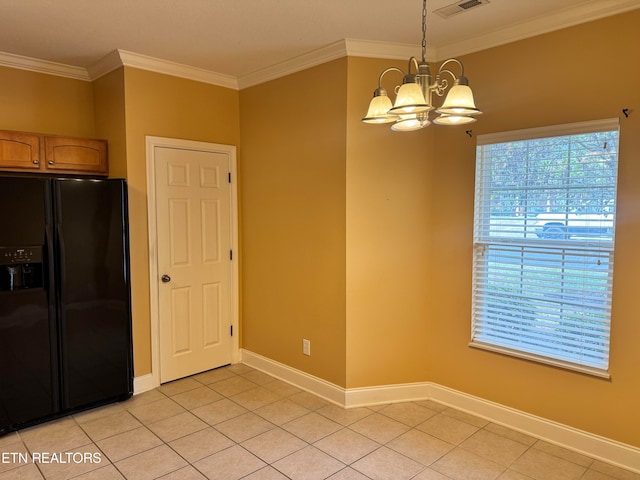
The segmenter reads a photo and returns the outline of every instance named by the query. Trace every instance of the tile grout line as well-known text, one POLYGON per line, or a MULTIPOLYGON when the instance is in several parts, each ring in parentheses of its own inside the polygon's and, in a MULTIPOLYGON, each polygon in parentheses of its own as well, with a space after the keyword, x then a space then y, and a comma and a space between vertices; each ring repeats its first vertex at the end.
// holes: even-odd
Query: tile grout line
MULTIPOLYGON (((332 476, 346 469, 352 469, 365 477, 370 478, 363 472, 352 466, 376 452, 380 453, 384 448, 403 458, 420 466, 420 471, 410 478, 421 476, 425 471, 432 471, 445 476, 447 475, 432 467, 449 455, 455 452, 465 452, 486 462, 487 461, 499 466, 501 476, 509 472, 517 472, 522 475, 528 474, 516 468, 519 461, 528 454, 535 453, 539 455, 551 457, 562 462, 566 462, 583 471, 574 479, 583 478, 591 472, 600 472, 593 467, 597 464, 593 458, 573 452, 531 437, 532 443, 525 442, 513 437, 518 433, 500 425, 486 422, 482 425, 465 420, 465 414, 449 407, 437 410, 430 408, 423 402, 405 402, 432 412, 434 414, 415 424, 405 416, 405 420, 401 419, 401 414, 393 415, 389 408, 394 404, 384 405, 377 408, 359 407, 367 410, 366 415, 359 417, 354 420, 349 420, 347 414, 343 417, 332 415, 331 404, 320 399, 315 407, 311 407, 309 401, 306 405, 291 398, 301 393, 309 393, 292 386, 290 392, 286 394, 269 389, 268 385, 277 386, 276 382, 287 383, 271 377, 271 380, 258 382, 259 378, 266 379, 256 374, 257 370, 247 367, 237 372, 230 369, 225 371, 227 375, 207 384, 197 376, 217 371, 203 372, 187 378, 178 380, 174 383, 175 391, 168 387, 171 383, 166 384, 154 390, 163 397, 143 403, 138 403, 127 406, 127 401, 111 404, 123 407, 116 412, 97 417, 86 422, 80 422, 78 416, 85 412, 80 412, 66 416, 43 425, 52 425, 57 420, 64 421, 69 419, 74 423, 60 429, 64 430, 79 427, 80 431, 89 439, 88 443, 68 449, 73 451, 88 445, 92 448, 101 453, 102 457, 107 459, 108 463, 78 474, 70 478, 80 478, 98 470, 112 466, 119 475, 126 478, 125 472, 116 464, 128 460, 157 448, 165 446, 186 464, 175 469, 161 474, 160 478, 170 475, 174 475, 182 469, 191 468, 206 478, 205 472, 196 466, 197 463, 235 447, 240 447, 242 451, 265 464, 253 472, 240 476, 237 480, 250 476, 263 469, 270 468, 275 470, 286 478, 291 478, 283 471, 273 465, 295 455, 301 451, 310 447, 320 452, 328 458, 339 463, 343 467, 329 475, 332 476), (112 461, 104 449, 100 447, 98 443, 135 430, 143 426, 145 431, 156 439, 160 444, 120 458, 116 462, 112 461), (283 431, 302 442, 302 446, 283 456, 270 461, 255 453, 245 446, 246 442, 276 430, 283 431), (231 443, 229 445, 192 462, 187 459, 185 455, 180 453, 171 443, 188 437, 196 433, 202 432, 210 428, 231 443), (340 432, 348 431, 354 434, 362 436, 376 445, 374 449, 360 454, 355 458, 348 461, 342 460, 318 445, 318 443, 340 432), (517 455, 510 459, 508 465, 496 461, 469 447, 473 444, 466 443, 481 432, 496 436, 522 446, 523 450, 517 455), (403 436, 412 433, 425 435, 431 439, 446 444, 449 448, 426 464, 409 456, 399 448, 390 445, 403 436), (418 428, 429 421, 438 417, 460 422, 475 429, 456 444, 440 437, 429 431, 418 428), (155 424, 175 417, 187 413, 203 423, 202 427, 166 441, 150 427, 155 424), (124 411, 140 425, 107 436, 96 441, 90 434, 90 430, 85 426, 124 411), (312 440, 307 440, 298 434, 288 430, 285 426, 312 414, 316 414, 325 421, 335 424, 337 430, 325 434, 312 440), (258 432, 246 438, 241 438, 230 434, 218 429, 221 424, 237 419, 242 416, 250 414, 254 416, 269 426, 267 430, 258 432), (353 428, 357 423, 367 419, 373 420, 375 414, 406 429, 381 441, 353 428), (166 400, 170 400, 182 410, 178 413, 149 422, 145 422, 130 410, 166 400), (287 420, 281 423, 277 423, 271 419, 256 412, 262 408, 273 405, 286 399, 304 409, 305 413, 287 420), (221 401, 228 401, 245 411, 243 412, 212 424, 193 411, 199 408, 209 406, 221 401), (173 398, 179 395, 185 394, 204 387, 219 395, 219 399, 188 408, 173 398), (257 389, 263 389, 278 397, 263 404, 259 400, 253 405, 251 399, 247 398, 240 402, 238 396, 257 389), (233 388, 227 389, 226 387, 219 391, 211 387, 227 380, 233 381, 239 379, 253 384, 248 388, 237 391, 233 388), (199 384, 183 390, 179 386, 175 387, 177 383, 186 380, 191 380, 199 384), (491 425, 505 429, 505 433, 512 431, 515 435, 509 436, 490 429, 491 425), (250 379, 248 375, 253 375, 256 381, 250 379), (238 442, 233 437, 239 438, 238 442), (572 459, 572 455, 578 455, 572 459), (227 390, 225 394, 221 392, 227 390), (447 415, 448 410, 451 415, 447 415)), ((32 448, 28 447, 21 433, 17 432, 17 441, 15 445, 20 444, 32 459, 32 448)), ((39 463, 32 462, 36 467, 39 474, 46 479, 45 472, 39 463)), ((111 408, 110 404, 102 408, 111 408)), ((3 471, 0 475, 13 469, 3 471)), ((640 477, 631 475, 635 479, 640 477)), ((87 412, 99 410, 95 409, 87 412)), ((13 468, 21 468, 17 466, 13 468)))

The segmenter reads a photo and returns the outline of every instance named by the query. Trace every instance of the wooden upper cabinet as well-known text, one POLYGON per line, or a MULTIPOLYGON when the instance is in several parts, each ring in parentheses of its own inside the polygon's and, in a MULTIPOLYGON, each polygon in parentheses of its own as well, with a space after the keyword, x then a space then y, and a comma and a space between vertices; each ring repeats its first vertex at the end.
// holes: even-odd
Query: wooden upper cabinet
POLYGON ((107 154, 107 141, 99 140, 52 136, 44 136, 45 160, 45 169, 50 172, 71 173, 84 173, 108 175, 107 154))
POLYGON ((107 141, 103 140, 58 136, 41 135, 34 133, 7 131, 0 131, 0 171, 27 172, 57 174, 74 174, 104 176, 108 175, 107 141))
POLYGON ((0 131, 0 169, 14 171, 34 170, 37 171, 41 168, 40 153, 40 135, 16 132, 0 131))

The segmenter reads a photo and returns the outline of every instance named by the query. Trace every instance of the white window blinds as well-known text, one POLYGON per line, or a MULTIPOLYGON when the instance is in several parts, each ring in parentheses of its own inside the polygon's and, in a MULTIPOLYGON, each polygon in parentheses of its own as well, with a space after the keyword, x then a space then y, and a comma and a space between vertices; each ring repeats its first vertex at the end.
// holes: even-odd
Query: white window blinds
POLYGON ((615 225, 615 208, 617 179, 618 119, 478 136, 474 224, 473 310, 471 345, 608 377, 609 342, 615 225))

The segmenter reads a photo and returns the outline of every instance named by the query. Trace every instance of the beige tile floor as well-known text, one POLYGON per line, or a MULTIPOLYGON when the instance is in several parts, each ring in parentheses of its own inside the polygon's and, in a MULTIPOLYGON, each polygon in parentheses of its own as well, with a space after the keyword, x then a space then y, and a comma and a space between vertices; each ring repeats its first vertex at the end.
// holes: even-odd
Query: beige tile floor
POLYGON ((420 401, 345 410, 315 396, 244 365, 239 364, 214 370, 170 383, 121 403, 88 411, 0 437, 0 480, 61 479, 109 480, 113 479, 216 480, 320 480, 439 480, 451 479, 552 480, 640 480, 638 475, 430 401, 420 401))

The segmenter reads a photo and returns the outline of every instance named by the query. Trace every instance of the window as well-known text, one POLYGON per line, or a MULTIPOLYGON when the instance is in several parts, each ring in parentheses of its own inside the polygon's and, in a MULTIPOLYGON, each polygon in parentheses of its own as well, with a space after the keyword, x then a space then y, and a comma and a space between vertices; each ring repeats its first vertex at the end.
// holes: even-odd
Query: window
POLYGON ((474 225, 473 301, 471 346, 513 355, 608 377, 609 340, 614 249, 618 143, 618 120, 614 119, 478 136, 474 225))

